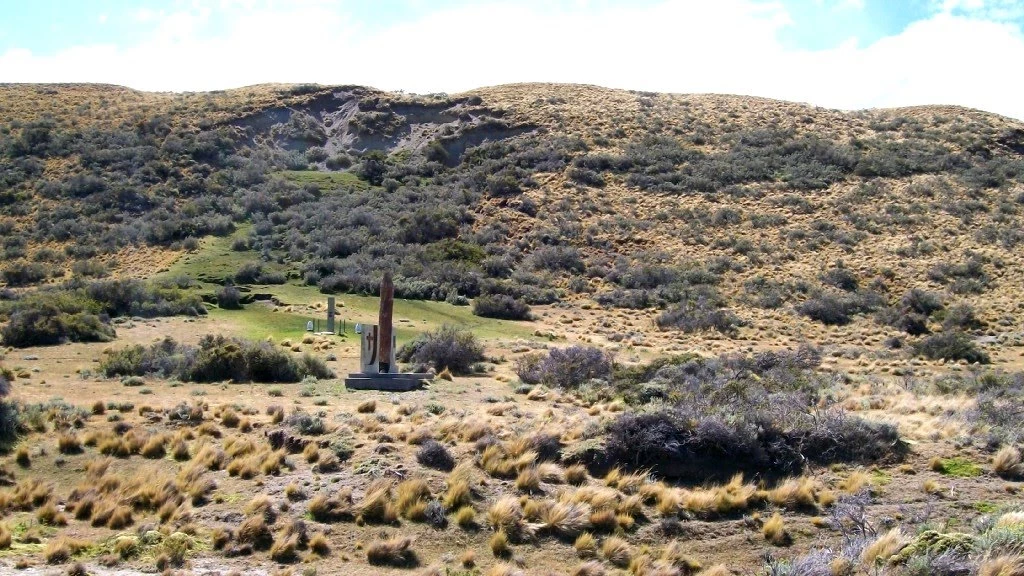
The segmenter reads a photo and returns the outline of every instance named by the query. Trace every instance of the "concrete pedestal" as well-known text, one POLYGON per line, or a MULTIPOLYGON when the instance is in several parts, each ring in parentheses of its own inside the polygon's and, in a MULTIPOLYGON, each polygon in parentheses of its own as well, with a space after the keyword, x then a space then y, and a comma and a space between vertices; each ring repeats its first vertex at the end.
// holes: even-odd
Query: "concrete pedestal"
POLYGON ((419 388, 423 381, 431 379, 433 375, 426 373, 380 373, 376 374, 352 373, 345 380, 346 388, 360 390, 408 391, 419 388))

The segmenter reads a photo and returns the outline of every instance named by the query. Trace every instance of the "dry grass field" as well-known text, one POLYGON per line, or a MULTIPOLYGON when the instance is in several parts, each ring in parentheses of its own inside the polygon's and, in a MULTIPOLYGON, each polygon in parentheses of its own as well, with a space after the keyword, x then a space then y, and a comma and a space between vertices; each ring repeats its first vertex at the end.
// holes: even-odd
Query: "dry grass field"
POLYGON ((882 575, 1013 576, 1024 574, 1024 327, 1024 226, 1024 125, 1006 118, 950 106, 844 112, 749 97, 639 93, 586 86, 509 85, 454 95, 389 94, 357 87, 261 86, 208 94, 149 94, 114 86, 0 86, 0 338, 0 573, 40 574, 481 575, 882 575), (397 276, 396 326, 405 364, 435 371, 424 389, 403 393, 346 390, 342 378, 359 366, 354 322, 374 322, 382 265, 397 276), (346 333, 309 335, 304 322, 323 318, 327 293, 337 294, 346 333))

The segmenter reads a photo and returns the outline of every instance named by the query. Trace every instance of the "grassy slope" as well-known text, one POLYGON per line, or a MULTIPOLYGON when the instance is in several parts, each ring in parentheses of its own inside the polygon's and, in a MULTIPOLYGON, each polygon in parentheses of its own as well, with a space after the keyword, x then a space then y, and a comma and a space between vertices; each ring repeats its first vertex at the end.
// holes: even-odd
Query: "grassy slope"
MULTIPOLYGON (((263 338, 272 335, 275 339, 302 337, 307 320, 326 318, 326 313, 313 307, 326 304, 326 296, 313 287, 292 281, 283 285, 262 285, 250 287, 255 292, 271 294, 284 305, 276 311, 263 304, 251 304, 242 311, 211 309, 211 317, 220 321, 237 324, 242 334, 251 338, 263 338)), ((468 306, 454 306, 447 303, 396 299, 394 314, 399 339, 405 341, 424 331, 435 329, 444 324, 453 324, 471 329, 482 339, 532 338, 535 327, 529 323, 475 317, 468 306)), ((185 275, 201 279, 212 279, 230 275, 244 264, 255 260, 253 252, 236 252, 231 249, 232 240, 248 235, 248 226, 243 226, 230 237, 208 237, 202 240, 199 250, 181 257, 161 277, 185 275)), ((353 326, 355 322, 376 322, 379 301, 376 297, 343 294, 337 296, 339 307, 339 320, 347 320, 347 332, 354 335, 353 326)), ((262 264, 269 270, 287 272, 289 267, 271 262, 262 264)), ((215 282, 201 281, 199 291, 210 292, 218 286, 215 282)))

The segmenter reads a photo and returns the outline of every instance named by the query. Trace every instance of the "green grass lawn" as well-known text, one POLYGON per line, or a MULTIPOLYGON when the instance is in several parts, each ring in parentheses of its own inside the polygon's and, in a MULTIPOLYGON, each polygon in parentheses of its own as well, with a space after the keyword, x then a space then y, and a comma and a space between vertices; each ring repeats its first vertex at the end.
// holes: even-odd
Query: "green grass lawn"
MULTIPOLYGON (((469 306, 460 307, 441 302, 396 299, 394 311, 396 334, 401 341, 406 341, 425 331, 436 329, 444 324, 451 324, 470 329, 479 337, 489 339, 533 338, 534 327, 532 323, 483 318, 472 315, 469 306)), ((279 338, 302 337, 307 321, 320 319, 322 327, 326 319, 326 311, 313 314, 298 314, 281 311, 274 312, 269 307, 258 304, 250 304, 240 311, 212 309, 211 317, 233 321, 244 326, 245 336, 253 338, 263 338, 269 335, 279 338)), ((337 297, 337 330, 341 330, 343 320, 347 334, 354 336, 354 324, 358 322, 376 324, 380 299, 376 297, 340 294, 337 297)), ((287 305, 311 305, 318 302, 326 304, 327 295, 321 294, 316 287, 293 284, 253 287, 254 291, 271 294, 287 305)))
POLYGON ((288 272, 291 267, 273 262, 262 262, 258 254, 252 251, 236 251, 231 248, 235 238, 247 238, 252 225, 240 225, 233 234, 223 237, 208 236, 202 239, 198 250, 184 255, 171 265, 167 271, 157 277, 171 277, 185 274, 208 285, 203 288, 212 289, 210 281, 233 276, 244 264, 252 262, 260 263, 267 272, 288 272))
POLYGON ((361 179, 353 173, 347 172, 296 171, 283 171, 274 173, 289 181, 299 185, 316 184, 325 192, 341 188, 350 188, 358 190, 366 190, 370 188, 370 184, 366 181, 361 179))
MULTIPOLYGON (((451 324, 470 329, 482 339, 532 338, 536 327, 531 323, 482 318, 472 315, 470 306, 456 306, 442 302, 396 299, 394 313, 396 332, 400 341, 407 341, 420 333, 437 328, 444 324, 451 324)), ((197 292, 209 294, 219 286, 213 280, 232 276, 246 262, 260 262, 258 255, 251 251, 235 251, 231 249, 234 239, 248 236, 250 227, 246 224, 228 237, 205 237, 198 250, 182 257, 160 276, 169 277, 185 274, 201 281, 197 292)), ((308 314, 285 312, 282 308, 275 312, 268 306, 256 303, 248 305, 241 311, 211 309, 211 318, 239 325, 244 336, 251 338, 294 338, 303 336, 307 320, 327 320, 325 311, 308 314)), ((339 330, 344 319, 348 334, 353 335, 355 322, 377 323, 379 300, 376 296, 337 294, 339 330)), ((294 281, 281 285, 255 285, 250 287, 253 292, 271 294, 285 305, 310 306, 320 303, 326 304, 327 297, 314 286, 306 286, 294 281)), ((290 267, 272 262, 261 262, 266 270, 288 272, 290 267)))

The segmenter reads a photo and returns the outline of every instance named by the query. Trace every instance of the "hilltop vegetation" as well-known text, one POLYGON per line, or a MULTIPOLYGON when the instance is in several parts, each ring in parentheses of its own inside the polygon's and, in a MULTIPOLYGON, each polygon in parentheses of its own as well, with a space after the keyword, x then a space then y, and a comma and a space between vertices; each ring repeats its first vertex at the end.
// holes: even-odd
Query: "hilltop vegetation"
POLYGON ((931 108, 845 113, 752 98, 666 95, 551 85, 506 86, 454 96, 390 94, 358 87, 268 86, 205 94, 146 94, 110 86, 4 86, 0 109, 7 120, 0 131, 0 227, 3 232, 3 279, 10 288, 117 272, 138 245, 175 252, 194 250, 203 235, 230 235, 243 224, 248 235, 234 239, 233 249, 247 255, 247 265, 210 281, 303 282, 326 292, 373 293, 384 268, 393 270, 398 297, 462 303, 484 295, 475 312, 498 318, 530 318, 530 306, 591 301, 607 308, 661 309, 656 322, 663 330, 734 335, 774 310, 830 326, 872 321, 918 338, 937 330, 955 333, 945 341, 916 348, 928 357, 986 361, 986 354, 961 347, 960 333, 1014 320, 994 294, 1019 280, 1024 200, 1024 128, 1007 119, 968 110, 931 108), (927 311, 913 308, 914 293, 937 301, 927 311), (261 278, 262 265, 278 271, 261 278))

